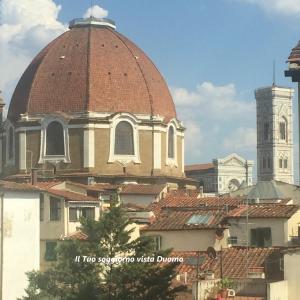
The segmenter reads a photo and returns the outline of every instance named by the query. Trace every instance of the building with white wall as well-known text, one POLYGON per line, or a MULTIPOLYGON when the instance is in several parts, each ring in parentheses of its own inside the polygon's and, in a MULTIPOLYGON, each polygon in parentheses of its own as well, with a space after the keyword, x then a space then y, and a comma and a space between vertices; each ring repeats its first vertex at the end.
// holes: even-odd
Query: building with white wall
POLYGON ((252 183, 253 161, 245 159, 235 153, 232 153, 224 158, 214 159, 212 163, 189 165, 185 165, 185 170, 186 176, 191 178, 196 179, 203 188, 204 192, 209 193, 223 194, 238 189, 242 183, 246 185, 251 185, 252 183))
POLYGON ((1 236, 0 249, 1 253, 0 258, 0 274, 1 278, 0 293, 0 299, 7 300, 15 300, 25 295, 24 290, 28 284, 26 273, 33 270, 38 270, 40 266, 40 224, 39 203, 40 191, 36 188, 21 184, 0 182, 0 191, 1 195, 0 200, 0 216, 1 236))

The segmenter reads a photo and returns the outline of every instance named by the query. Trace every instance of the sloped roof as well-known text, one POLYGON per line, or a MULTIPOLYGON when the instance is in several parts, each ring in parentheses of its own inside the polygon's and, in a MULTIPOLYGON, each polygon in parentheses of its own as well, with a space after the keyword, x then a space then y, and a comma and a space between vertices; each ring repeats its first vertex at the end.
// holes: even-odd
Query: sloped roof
POLYGON ((246 217, 248 213, 248 218, 289 218, 293 215, 299 210, 299 206, 295 205, 290 205, 270 204, 263 204, 259 205, 249 205, 247 208, 247 205, 242 205, 230 211, 229 210, 228 217, 237 218, 239 218, 246 217))
POLYGON ((63 197, 66 201, 76 201, 81 202, 79 201, 88 202, 98 202, 100 201, 96 198, 82 194, 69 191, 65 190, 51 189, 47 189, 47 192, 55 196, 63 197))
POLYGON ((151 185, 141 184, 127 184, 122 186, 122 189, 120 193, 122 195, 130 194, 143 195, 157 195, 161 193, 163 191, 162 190, 167 186, 163 184, 159 185, 161 184, 154 185, 156 184, 151 185))
MULTIPOLYGON (((249 249, 242 247, 235 247, 231 248, 223 249, 222 254, 223 276, 231 279, 238 278, 247 278, 247 271, 265 272, 267 278, 273 275, 268 273, 270 269, 265 269, 265 266, 270 267, 270 264, 277 264, 279 267, 279 260, 282 255, 280 248, 249 248, 249 249)), ((188 272, 189 281, 195 279, 196 271, 196 266, 189 263, 189 258, 197 258, 199 252, 195 251, 175 251, 170 255, 173 257, 183 257, 185 261, 178 266, 178 273, 188 272)), ((201 260, 200 271, 202 272, 210 270, 214 272, 216 278, 220 278, 220 258, 221 260, 220 252, 217 252, 217 259, 209 258, 206 251, 200 251, 199 253, 202 258, 201 260)), ((272 274, 275 275, 280 276, 280 274, 272 274)))
POLYGON ((24 183, 19 183, 8 181, 0 180, 0 190, 20 191, 29 192, 40 192, 43 190, 38 187, 34 186, 30 184, 24 183))
POLYGON ((279 199, 284 197, 274 181, 259 181, 251 188, 247 196, 248 199, 258 199, 256 198, 263 199, 279 199))
POLYGON ((212 169, 216 166, 212 163, 205 163, 201 164, 197 164, 187 165, 186 164, 185 169, 186 173, 188 171, 194 171, 205 170, 212 169))
POLYGON ((169 208, 167 209, 163 209, 156 221, 143 230, 148 231, 155 231, 178 230, 205 229, 211 228, 212 229, 221 227, 220 223, 222 222, 224 215, 216 210, 185 208, 169 208))

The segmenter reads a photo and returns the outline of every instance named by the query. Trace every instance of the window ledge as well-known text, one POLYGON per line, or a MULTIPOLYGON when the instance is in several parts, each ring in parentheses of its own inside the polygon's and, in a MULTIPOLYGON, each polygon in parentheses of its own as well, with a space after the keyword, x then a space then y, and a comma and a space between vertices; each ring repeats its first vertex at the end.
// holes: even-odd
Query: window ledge
POLYGON ((167 166, 176 167, 177 169, 178 165, 178 164, 176 160, 172 158, 167 158, 166 163, 167 166))
POLYGON ((71 163, 71 162, 70 158, 64 155, 46 155, 48 156, 44 156, 39 159, 38 163, 46 163, 44 162, 48 161, 56 163, 61 162, 67 163, 71 163))
POLYGON ((109 156, 108 163, 120 162, 123 166, 123 164, 127 164, 131 162, 133 162, 135 164, 140 164, 141 162, 141 160, 135 155, 112 155, 110 158, 109 156))

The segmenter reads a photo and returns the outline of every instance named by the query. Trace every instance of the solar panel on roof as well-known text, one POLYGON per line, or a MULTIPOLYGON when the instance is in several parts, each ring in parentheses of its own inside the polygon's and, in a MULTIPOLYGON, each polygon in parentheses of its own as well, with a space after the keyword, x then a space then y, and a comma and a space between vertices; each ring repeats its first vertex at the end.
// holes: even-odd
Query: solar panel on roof
POLYGON ((211 216, 209 215, 193 215, 187 222, 188 225, 193 225, 200 224, 207 225, 209 220, 211 216))

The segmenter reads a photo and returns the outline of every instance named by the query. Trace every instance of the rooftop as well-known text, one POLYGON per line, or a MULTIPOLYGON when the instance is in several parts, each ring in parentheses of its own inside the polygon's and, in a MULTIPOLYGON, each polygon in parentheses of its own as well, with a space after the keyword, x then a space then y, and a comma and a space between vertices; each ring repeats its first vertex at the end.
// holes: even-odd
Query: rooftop
POLYGON ((299 206, 295 205, 268 204, 262 204, 258 205, 249 205, 247 208, 247 205, 242 205, 230 211, 229 210, 228 217, 235 218, 239 218, 246 217, 248 213, 248 218, 289 218, 293 215, 299 210, 299 206))
POLYGON ((204 209, 182 208, 164 208, 157 219, 148 227, 143 230, 148 231, 155 231, 178 230, 208 229, 220 228, 224 215, 218 211, 204 209))
MULTIPOLYGON (((280 248, 250 248, 248 249, 240 247, 223 249, 222 254, 223 272, 223 276, 232 279, 247 278, 247 273, 252 271, 266 273, 266 278, 271 277, 274 275, 280 276, 283 274, 272 274, 272 267, 279 265, 280 257, 282 257, 281 250, 280 248)), ((196 274, 196 265, 189 263, 197 258, 199 254, 195 251, 191 251, 179 252, 177 251, 172 253, 172 256, 184 258, 184 262, 179 265, 178 269, 178 273, 182 273, 187 272, 190 280, 194 279, 196 274)), ((199 252, 201 262, 200 269, 201 273, 208 271, 213 271, 216 278, 220 278, 220 252, 217 252, 217 259, 209 258, 205 250, 199 252)))
POLYGON ((196 171, 212 169, 216 166, 212 163, 202 163, 204 164, 200 164, 186 165, 185 167, 185 171, 196 171))
POLYGON ((161 193, 163 191, 162 190, 167 186, 162 184, 160 185, 155 185, 137 184, 125 184, 127 185, 122 185, 122 188, 120 194, 123 195, 129 194, 144 195, 157 195, 161 193))

